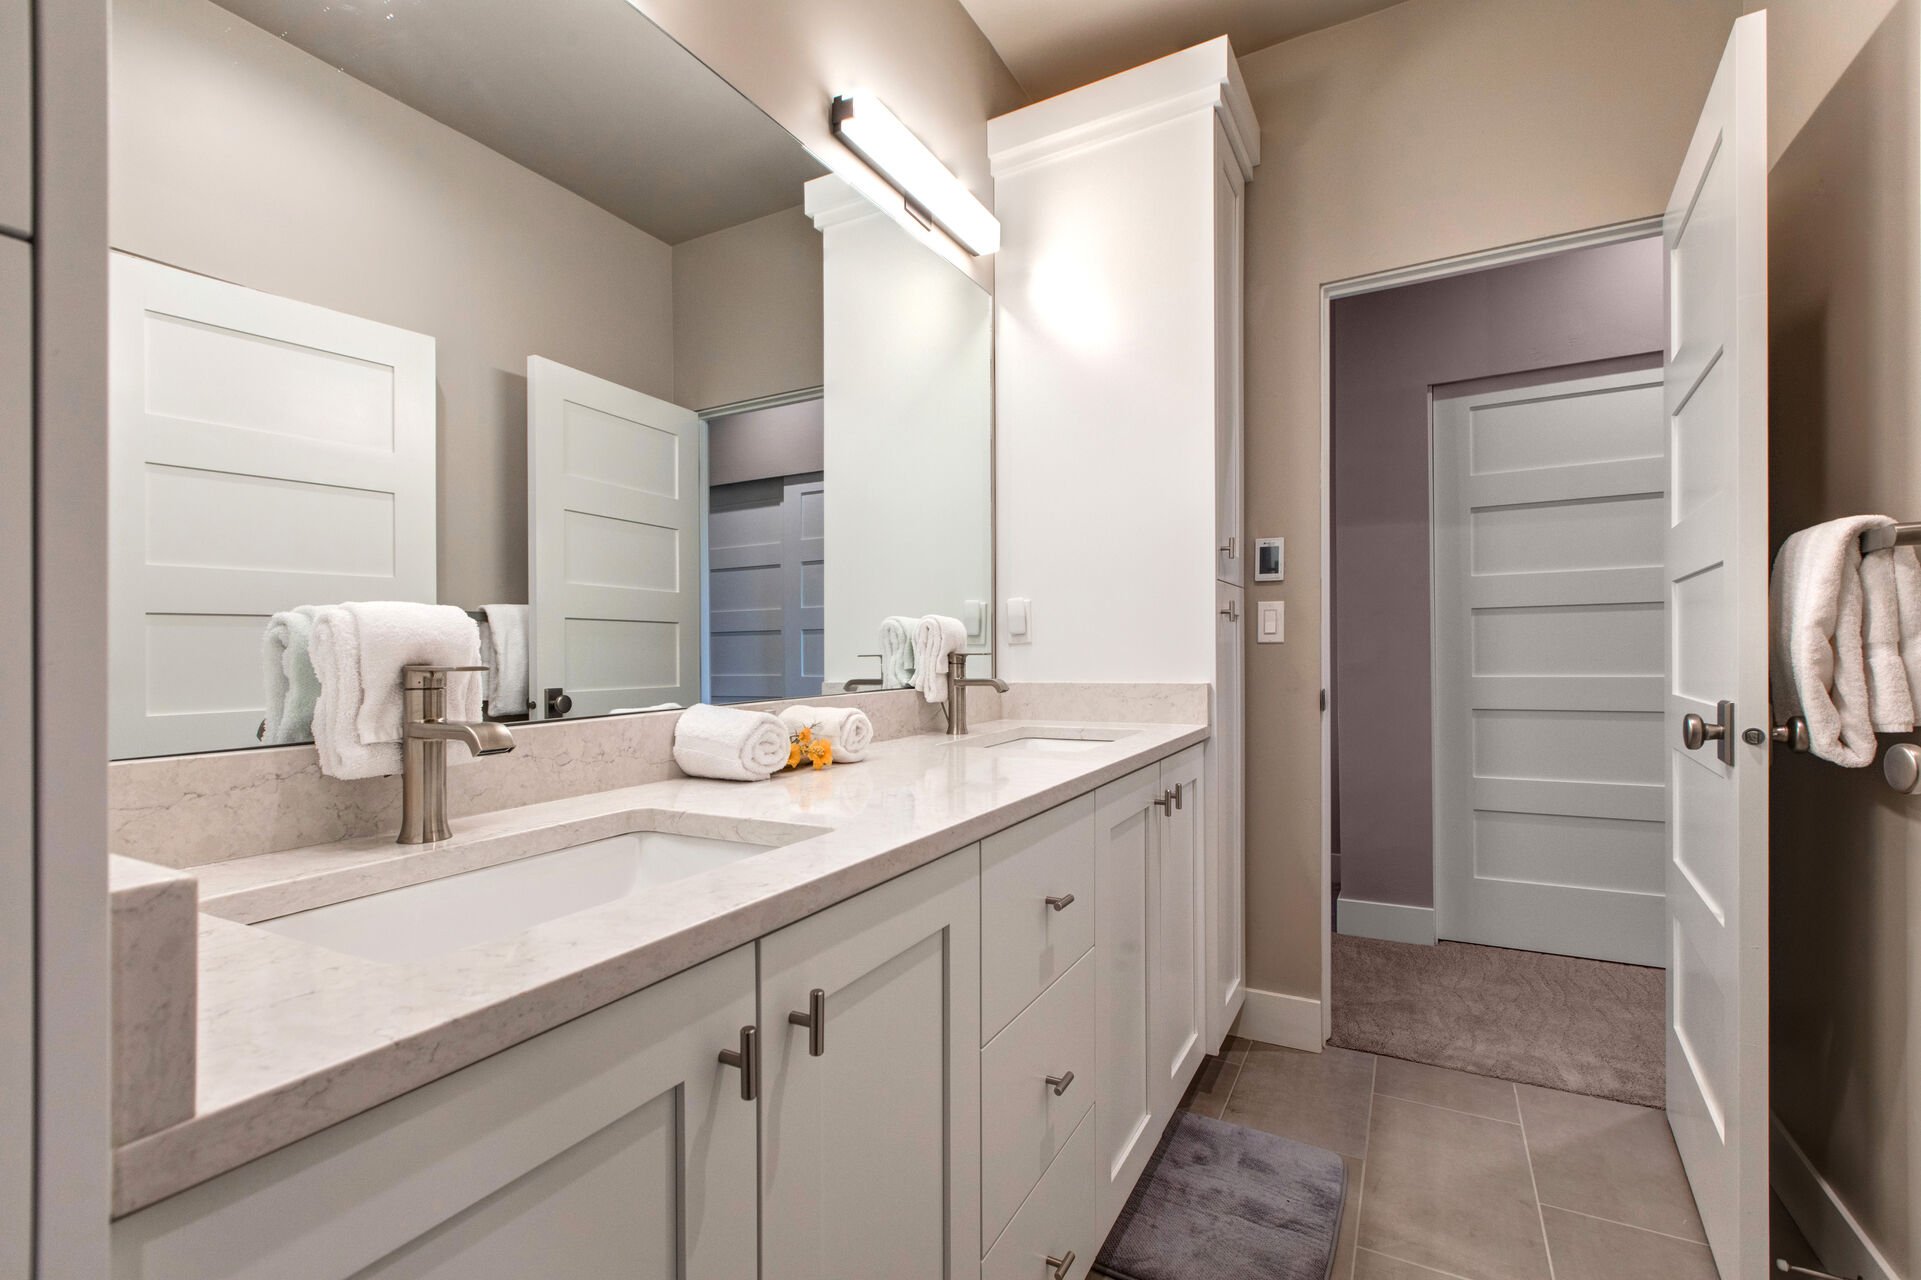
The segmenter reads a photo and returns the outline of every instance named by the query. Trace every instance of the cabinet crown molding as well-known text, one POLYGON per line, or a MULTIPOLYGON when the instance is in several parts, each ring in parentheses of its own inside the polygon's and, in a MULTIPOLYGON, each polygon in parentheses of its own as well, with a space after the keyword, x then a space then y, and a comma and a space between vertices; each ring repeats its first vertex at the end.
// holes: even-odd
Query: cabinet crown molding
POLYGON ((1259 162, 1260 128, 1228 37, 1222 36, 988 121, 988 146, 991 171, 996 179, 1197 111, 1216 111, 1245 181, 1259 162))

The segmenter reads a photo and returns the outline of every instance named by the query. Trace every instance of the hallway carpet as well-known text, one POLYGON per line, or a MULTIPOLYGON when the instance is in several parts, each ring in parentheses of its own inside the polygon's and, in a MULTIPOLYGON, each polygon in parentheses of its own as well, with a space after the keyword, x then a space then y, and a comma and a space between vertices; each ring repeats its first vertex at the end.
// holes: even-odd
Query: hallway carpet
POLYGON ((1425 946, 1338 935, 1333 935, 1332 1044, 1340 1047, 1651 1107, 1665 1106, 1665 973, 1658 969, 1451 942, 1425 946))

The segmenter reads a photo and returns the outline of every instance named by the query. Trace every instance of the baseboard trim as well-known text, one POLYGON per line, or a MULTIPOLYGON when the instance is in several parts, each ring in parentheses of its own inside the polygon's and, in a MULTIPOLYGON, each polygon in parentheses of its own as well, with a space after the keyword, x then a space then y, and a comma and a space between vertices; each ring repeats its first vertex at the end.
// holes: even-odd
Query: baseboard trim
POLYGON ((1321 1003, 1318 999, 1248 988, 1243 1008, 1232 1029, 1233 1033, 1254 1040, 1309 1052, 1320 1052, 1323 1046, 1321 1003))
POLYGON ((1435 945, 1437 938, 1434 909, 1348 898, 1344 896, 1337 901, 1337 932, 1346 935, 1424 945, 1435 945))
POLYGON ((1838 1274, 1862 1276, 1863 1280, 1901 1280, 1898 1274, 1868 1236, 1836 1192, 1776 1117, 1770 1112, 1771 1182, 1773 1190, 1822 1261, 1821 1266, 1838 1274))

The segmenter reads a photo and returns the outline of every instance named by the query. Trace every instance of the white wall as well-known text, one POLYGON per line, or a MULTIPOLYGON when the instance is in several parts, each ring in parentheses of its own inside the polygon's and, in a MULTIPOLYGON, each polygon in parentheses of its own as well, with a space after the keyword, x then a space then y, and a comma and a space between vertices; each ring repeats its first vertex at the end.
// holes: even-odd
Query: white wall
POLYGON ((819 386, 822 374, 821 239, 799 203, 795 207, 674 245, 672 252, 675 384, 674 402, 699 411, 819 386))
MULTIPOLYGON (((825 346, 824 470, 827 480, 825 535, 825 674, 830 691, 849 677, 877 675, 878 638, 879 623, 887 615, 939 613, 962 617, 966 600, 990 601, 992 589, 991 483, 992 359, 991 299, 975 283, 863 203, 821 211, 822 191, 847 189, 836 178, 809 183, 809 208, 823 225, 825 346)), ((987 647, 985 634, 968 647, 987 647)))

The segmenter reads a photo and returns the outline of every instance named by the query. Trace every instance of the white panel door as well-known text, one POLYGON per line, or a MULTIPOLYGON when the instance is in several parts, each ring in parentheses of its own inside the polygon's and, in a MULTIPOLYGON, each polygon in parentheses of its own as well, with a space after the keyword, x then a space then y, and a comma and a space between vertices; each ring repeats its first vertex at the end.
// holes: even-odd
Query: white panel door
POLYGON ((1665 954, 1664 586, 1662 569, 1667 467, 1661 369, 1462 396, 1436 402, 1433 415, 1434 820, 1438 935, 1453 940, 1659 966, 1665 954))
POLYGON ((770 1280, 897 1280, 978 1275, 980 1249, 980 895, 978 846, 955 853, 768 936, 759 943, 765 1085, 762 1104, 761 1238, 764 1275, 770 1280), (794 1014, 819 1022, 796 1026, 794 1014))
POLYGON ((32 1204, 35 936, 33 642, 34 611, 23 603, 32 599, 33 493, 32 249, 24 242, 0 237, 0 598, 22 604, 0 615, 0 670, 9 674, 0 684, 0 1280, 24 1280, 29 1275, 32 1204))
POLYGON ((1150 970, 1150 879, 1162 834, 1159 767, 1151 766, 1101 788, 1096 794, 1096 1109, 1101 1233, 1114 1221, 1146 1165, 1168 1116, 1158 1108, 1165 1092, 1154 1086, 1148 1021, 1150 970))
POLYGON ((1206 745, 1207 803, 1206 862, 1207 892, 1206 922, 1207 972, 1206 1052, 1217 1053, 1245 1002, 1244 695, 1245 591, 1222 583, 1217 586, 1217 625, 1212 735, 1206 745))
POLYGON ((822 692, 823 672, 824 481, 816 476, 775 478, 718 486, 710 491, 708 523, 708 624, 711 700, 718 703, 819 696, 822 692))
POLYGON ((700 698, 699 467, 698 417, 689 410, 541 357, 528 358, 529 507, 532 701, 534 718, 550 715, 548 691, 563 690, 576 717, 669 702, 690 705, 700 698))
POLYGON ((1667 905, 1669 933, 1667 1112, 1721 1274, 1732 1280, 1768 1272, 1768 679, 1766 14, 1737 19, 1670 201, 1664 225, 1672 328, 1666 384, 1670 475, 1666 548, 1669 642, 1666 738, 1669 748, 1667 905), (1683 745, 1684 720, 1693 715, 1724 733, 1691 751, 1683 745))
POLYGON ((743 1098, 741 1075, 719 1055, 737 1049, 755 1020, 755 956, 744 946, 114 1223, 112 1275, 118 1280, 599 1280, 611 1277, 754 1280, 759 1273, 756 1232, 756 1100, 743 1098))
POLYGON ((253 746, 266 703, 260 659, 263 629, 274 611, 357 599, 436 601, 436 426, 433 338, 115 253, 110 294, 110 748, 115 758, 253 746))

